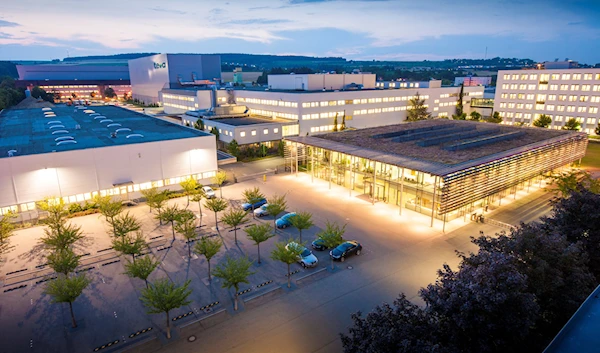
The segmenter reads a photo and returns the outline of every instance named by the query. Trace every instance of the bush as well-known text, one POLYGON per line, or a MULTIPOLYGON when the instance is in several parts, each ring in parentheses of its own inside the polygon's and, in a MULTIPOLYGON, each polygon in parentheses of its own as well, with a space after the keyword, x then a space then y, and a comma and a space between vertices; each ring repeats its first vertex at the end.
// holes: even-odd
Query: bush
POLYGON ((68 209, 70 214, 83 211, 83 209, 81 205, 77 203, 74 203, 69 205, 69 209, 68 209))

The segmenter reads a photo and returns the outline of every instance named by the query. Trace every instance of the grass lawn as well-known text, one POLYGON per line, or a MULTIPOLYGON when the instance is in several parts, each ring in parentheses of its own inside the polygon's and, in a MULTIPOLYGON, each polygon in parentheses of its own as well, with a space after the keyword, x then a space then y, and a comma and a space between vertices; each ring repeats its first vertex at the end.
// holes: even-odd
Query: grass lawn
POLYGON ((600 169, 600 143, 593 142, 589 142, 588 145, 585 157, 582 160, 581 167, 584 169, 596 169, 596 170, 600 169))

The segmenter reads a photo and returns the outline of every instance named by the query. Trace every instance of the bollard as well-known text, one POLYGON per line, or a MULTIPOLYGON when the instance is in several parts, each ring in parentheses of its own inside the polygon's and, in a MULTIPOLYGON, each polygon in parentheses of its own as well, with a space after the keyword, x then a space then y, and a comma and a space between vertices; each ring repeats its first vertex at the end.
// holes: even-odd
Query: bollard
POLYGON ((267 177, 265 173, 263 176, 263 182, 266 182, 267 181, 267 177))

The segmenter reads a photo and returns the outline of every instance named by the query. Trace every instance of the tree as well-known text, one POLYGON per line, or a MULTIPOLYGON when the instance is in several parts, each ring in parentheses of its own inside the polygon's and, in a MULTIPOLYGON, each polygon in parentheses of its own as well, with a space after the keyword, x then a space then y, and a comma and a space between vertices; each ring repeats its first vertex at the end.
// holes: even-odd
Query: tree
POLYGON ((287 207, 287 203, 284 195, 275 195, 268 199, 268 203, 266 209, 269 214, 273 216, 273 229, 275 233, 277 229, 276 226, 276 219, 279 214, 285 211, 287 207))
POLYGON ((142 195, 146 198, 147 205, 148 205, 152 213, 152 209, 156 209, 160 213, 166 202, 167 202, 168 198, 167 194, 168 190, 162 191, 158 191, 158 187, 151 187, 153 188, 145 189, 140 191, 142 195))
POLYGON ((44 230, 45 235, 39 240, 49 248, 55 250, 65 249, 70 248, 73 244, 79 240, 84 238, 83 232, 81 231, 81 227, 71 224, 67 224, 63 221, 60 226, 54 229, 50 227, 44 230))
POLYGON ((147 279, 154 270, 160 265, 160 261, 154 259, 150 256, 146 256, 139 258, 136 262, 131 262, 127 260, 127 262, 124 266, 126 271, 123 273, 133 278, 138 278, 144 280, 147 288, 149 287, 147 279))
POLYGON ((340 131, 344 131, 346 128, 346 123, 345 119, 346 121, 345 111, 344 114, 342 116, 342 122, 340 127, 340 131))
POLYGON ((563 198, 569 197, 572 193, 580 191, 584 189, 596 194, 600 194, 600 182, 598 179, 594 179, 589 172, 575 169, 576 170, 569 170, 552 176, 555 185, 559 195, 563 198))
POLYGON ((188 254, 191 259, 191 246, 190 241, 196 237, 195 216, 193 212, 189 210, 181 210, 178 215, 174 227, 175 231, 182 235, 187 241, 188 247, 188 254))
POLYGON ((202 119, 198 119, 194 124, 194 128, 198 130, 204 131, 205 130, 205 126, 203 121, 202 119))
POLYGON ((340 334, 344 352, 349 353, 376 352, 398 352, 411 353, 430 352, 451 353, 437 342, 441 334, 437 320, 426 310, 412 303, 406 298, 405 294, 401 294, 394 302, 392 306, 386 303, 376 307, 374 311, 370 313, 365 317, 359 312, 352 315, 353 326, 350 327, 348 335, 340 334))
POLYGON ((260 251, 260 243, 264 242, 272 237, 271 232, 271 226, 265 223, 264 224, 258 225, 254 224, 249 227, 245 229, 248 238, 252 240, 257 246, 258 254, 258 263, 261 264, 260 251))
POLYGON ((184 191, 185 196, 186 194, 187 201, 186 208, 189 207, 190 200, 190 196, 191 196, 196 192, 198 185, 197 180, 191 177, 189 177, 180 182, 180 185, 184 191))
POLYGON ((488 122, 491 123, 496 123, 498 124, 502 122, 503 120, 503 119, 500 114, 501 113, 497 112, 498 111, 494 112, 492 116, 488 118, 484 119, 488 122))
POLYGON ((78 275, 73 277, 61 276, 47 283, 45 290, 45 294, 51 295, 53 303, 68 303, 69 305, 73 328, 77 327, 72 304, 82 293, 85 288, 89 285, 90 281, 85 275, 78 275))
POLYGON ((219 188, 220 194, 220 198, 223 198, 222 194, 222 190, 221 186, 224 184, 227 179, 227 175, 225 171, 221 170, 219 170, 215 175, 212 179, 213 183, 217 185, 219 188))
POLYGON ((95 98, 97 94, 95 93, 97 92, 91 92, 90 95, 91 98, 95 98))
POLYGON ((217 128, 216 127, 212 127, 212 130, 211 128, 210 133, 216 136, 217 141, 219 140, 219 136, 220 134, 217 128))
POLYGON ((548 128, 550 126, 552 122, 552 118, 545 114, 541 114, 536 120, 534 120, 532 125, 536 127, 544 128, 548 128))
POLYGON ((284 242, 275 242, 275 248, 271 253, 271 258, 274 260, 280 261, 287 265, 287 274, 288 280, 287 287, 290 288, 291 286, 291 280, 290 265, 296 262, 303 250, 303 246, 293 240, 287 244, 284 242))
POLYGON ((235 244, 237 244, 237 227, 242 224, 247 222, 247 213, 240 209, 236 208, 232 208, 222 216, 222 222, 228 225, 234 229, 234 234, 235 244))
POLYGON ((211 267, 210 262, 213 257, 220 251, 222 244, 221 240, 217 238, 211 238, 203 237, 199 242, 195 244, 194 248, 194 252, 205 257, 207 261, 208 265, 208 274, 209 282, 211 282, 211 267))
POLYGON ((94 200, 98 206, 101 214, 105 217, 106 221, 110 224, 113 229, 113 234, 116 234, 114 222, 115 217, 121 212, 122 208, 122 202, 112 200, 112 197, 107 195, 103 197, 101 196, 95 196, 94 200))
POLYGON ((199 207, 199 227, 203 226, 202 225, 202 219, 203 215, 202 210, 202 206, 201 202, 205 197, 206 199, 206 194, 204 190, 202 189, 202 185, 198 184, 198 188, 192 197, 192 201, 197 202, 199 207))
MULTIPOLYGON (((6 244, 8 238, 14 234, 15 225, 10 220, 16 216, 10 211, 0 217, 0 248, 6 244)), ((0 254, 2 253, 0 250, 0 254)))
POLYGON ((66 276, 75 270, 79 264, 79 257, 69 248, 65 248, 63 249, 57 249, 47 256, 47 263, 49 267, 53 269, 57 273, 62 274, 66 276))
POLYGON ((422 99, 418 92, 417 92, 415 96, 409 100, 409 104, 410 104, 407 110, 407 121, 412 121, 425 120, 430 119, 431 115, 427 110, 427 108, 425 105, 425 99, 422 99))
POLYGON ((239 146, 238 142, 234 139, 227 145, 227 149, 230 154, 236 157, 240 156, 239 155, 239 146))
POLYGON ((189 304, 192 302, 188 298, 192 291, 192 290, 188 288, 191 282, 189 279, 181 286, 177 286, 176 284, 165 278, 156 281, 142 291, 141 300, 148 309, 148 313, 153 314, 166 313, 167 338, 171 339, 171 331, 169 313, 172 310, 189 304))
MULTIPOLYGON (((346 224, 340 227, 337 223, 327 221, 325 229, 318 233, 317 232, 317 237, 323 241, 325 247, 333 249, 339 245, 343 242, 343 235, 345 232, 346 224)), ((334 269, 333 257, 330 257, 331 261, 331 269, 334 269)))
POLYGON ((284 141, 282 140, 280 140, 278 144, 278 154, 280 157, 284 157, 285 145, 284 141))
POLYGON ((37 202, 37 207, 44 211, 48 212, 48 217, 46 221, 49 226, 53 224, 60 224, 68 214, 66 206, 62 198, 48 197, 41 201, 37 202))
POLYGON ((112 246, 115 251, 119 252, 124 255, 131 255, 134 263, 135 261, 135 256, 141 254, 144 249, 147 245, 141 232, 138 232, 135 236, 131 234, 126 235, 121 237, 117 237, 112 240, 112 246))
POLYGON ((176 221, 179 214, 180 210, 177 205, 178 204, 172 204, 174 205, 164 207, 162 211, 158 214, 156 218, 157 218, 162 222, 169 223, 170 221, 172 229, 173 240, 175 240, 175 233, 174 222, 176 221))
POLYGON ((465 83, 461 84, 456 106, 455 113, 456 116, 462 116, 464 113, 465 117, 466 115, 463 111, 463 104, 464 88, 464 84, 465 83))
POLYGON ((467 116, 467 114, 466 113, 462 113, 459 115, 452 115, 452 118, 455 120, 466 120, 467 116))
POLYGON ((53 94, 49 94, 43 89, 38 86, 34 86, 31 91, 31 96, 35 98, 41 99, 49 102, 54 103, 54 96, 53 94))
POLYGON ((104 90, 104 96, 107 98, 116 98, 117 96, 117 95, 112 87, 109 87, 104 90))
POLYGON ((219 230, 218 225, 218 219, 217 217, 218 213, 226 209, 228 205, 226 200, 225 200, 221 198, 212 198, 214 199, 209 199, 205 201, 204 206, 215 213, 215 226, 217 231, 219 230))
POLYGON ((141 224, 137 218, 128 212, 124 214, 119 214, 112 219, 113 228, 115 237, 122 237, 127 235, 133 232, 138 232, 141 228, 141 224))
POLYGON ((482 119, 482 115, 478 112, 476 111, 472 111, 470 114, 470 120, 475 121, 481 121, 482 119))
POLYGON ((242 283, 249 283, 247 278, 254 273, 250 269, 252 262, 246 258, 232 259, 234 258, 227 257, 224 263, 220 264, 213 272, 213 276, 223 279, 222 287, 230 289, 233 286, 235 291, 234 298, 234 310, 238 311, 238 301, 239 285, 242 283))
POLYGON ((580 125, 579 121, 575 118, 572 118, 568 120, 562 128, 564 130, 579 131, 580 129, 580 125))
POLYGON ((594 131, 596 135, 600 135, 600 121, 594 131))
POLYGON ((243 201, 252 205, 252 213, 254 219, 255 217, 253 210, 254 212, 254 204, 265 198, 264 194, 261 193, 259 187, 255 187, 251 189, 246 189, 244 190, 242 195, 243 197, 243 201))
POLYGON ((338 130, 338 114, 336 113, 334 118, 333 125, 333 132, 337 132, 338 130))
POLYGON ((299 241, 302 242, 302 230, 304 230, 308 229, 314 225, 312 221, 312 214, 308 212, 298 212, 295 216, 290 219, 290 223, 299 231, 299 241))

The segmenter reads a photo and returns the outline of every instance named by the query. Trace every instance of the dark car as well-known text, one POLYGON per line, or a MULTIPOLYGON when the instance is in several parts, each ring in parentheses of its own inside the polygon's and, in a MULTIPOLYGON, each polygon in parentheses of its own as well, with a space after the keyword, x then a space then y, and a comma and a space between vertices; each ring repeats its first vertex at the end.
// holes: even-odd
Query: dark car
POLYGON ((267 200, 264 198, 253 204, 248 203, 244 203, 242 204, 242 208, 245 212, 246 211, 253 209, 256 209, 267 203, 267 200))
POLYGON ((344 262, 346 257, 353 254, 360 255, 362 249, 362 245, 356 241, 346 241, 330 251, 330 255, 334 260, 338 260, 344 262))
POLYGON ((327 249, 322 239, 320 238, 318 238, 311 243, 312 248, 318 251, 322 251, 327 249))

